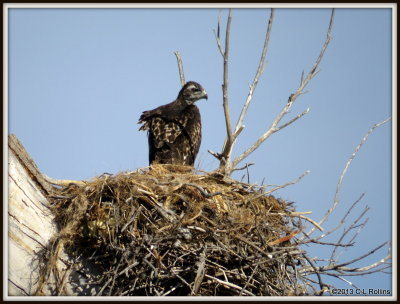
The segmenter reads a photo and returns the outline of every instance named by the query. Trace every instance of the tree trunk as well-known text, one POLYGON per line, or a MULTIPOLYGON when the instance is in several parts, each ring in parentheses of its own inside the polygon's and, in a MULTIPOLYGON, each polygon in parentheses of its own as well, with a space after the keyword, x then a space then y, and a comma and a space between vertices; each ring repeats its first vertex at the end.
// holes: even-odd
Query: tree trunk
MULTIPOLYGON (((9 135, 8 148, 8 205, 4 206, 8 209, 8 242, 5 247, 8 248, 8 255, 8 292, 8 296, 22 296, 33 295, 36 291, 39 272, 38 252, 46 247, 57 231, 54 221, 54 217, 50 211, 48 196, 51 192, 52 186, 43 177, 35 164, 23 147, 15 135, 9 135)), ((82 271, 89 275, 94 272, 94 268, 89 265, 85 265, 84 270, 80 269, 80 273, 76 272, 75 266, 67 278, 62 294, 69 295, 92 295, 96 290, 85 284, 85 275, 81 275, 82 271)), ((68 256, 62 254, 57 265, 64 269, 70 266, 68 256)), ((54 295, 56 292, 50 280, 43 290, 44 295, 54 295)), ((77 266, 82 269, 82 264, 77 266)))

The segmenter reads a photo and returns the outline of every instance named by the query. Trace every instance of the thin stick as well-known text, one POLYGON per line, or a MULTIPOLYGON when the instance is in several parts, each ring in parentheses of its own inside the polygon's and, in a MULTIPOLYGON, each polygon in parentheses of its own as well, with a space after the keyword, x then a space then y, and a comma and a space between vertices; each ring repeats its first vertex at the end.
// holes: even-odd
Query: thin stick
POLYGON ((237 290, 241 291, 246 294, 248 295, 255 296, 254 294, 244 289, 239 286, 229 282, 223 281, 219 279, 212 276, 206 274, 205 277, 209 278, 224 286, 228 288, 233 288, 237 290))
POLYGON ((229 162, 232 151, 236 140, 244 128, 243 122, 249 106, 251 102, 253 95, 258 83, 260 77, 265 69, 266 60, 265 60, 268 48, 273 21, 274 15, 274 8, 272 8, 268 24, 266 35, 262 52, 258 67, 255 76, 251 85, 250 84, 249 92, 246 99, 236 125, 235 130, 231 137, 227 137, 226 141, 225 141, 222 153, 221 153, 225 160, 229 162))
POLYGON ((304 90, 309 83, 312 78, 316 76, 318 72, 317 69, 324 55, 328 45, 331 39, 331 34, 335 12, 333 8, 330 21, 326 36, 326 39, 318 57, 313 66, 304 80, 302 75, 302 80, 298 88, 295 93, 291 94, 289 98, 287 103, 280 112, 275 119, 268 130, 262 135, 258 138, 256 142, 241 154, 232 162, 230 170, 235 167, 255 150, 269 137, 276 132, 291 124, 309 112, 309 109, 304 111, 296 117, 288 122, 280 126, 278 126, 279 123, 286 114, 288 113, 298 96, 304 94, 304 90))
MULTIPOLYGON (((388 122, 391 118, 391 116, 383 121, 380 122, 373 125, 358 145, 346 163, 344 168, 340 176, 337 184, 336 189, 335 195, 333 203, 331 207, 326 213, 323 218, 319 221, 319 225, 322 225, 329 217, 336 208, 338 205, 340 201, 340 192, 344 177, 346 174, 349 167, 354 159, 356 155, 373 131, 377 128, 388 122)), ((307 234, 309 237, 315 230, 315 228, 312 228, 307 234)))
POLYGON ((239 129, 243 126, 243 122, 249 106, 253 96, 253 94, 256 88, 260 77, 263 73, 265 69, 266 60, 265 60, 268 48, 273 21, 274 17, 274 13, 275 9, 272 7, 269 19, 268 24, 266 35, 263 48, 262 53, 257 71, 253 81, 250 87, 248 95, 244 104, 237 123, 235 130, 234 137, 237 137, 239 129))
POLYGON ((205 270, 206 252, 206 246, 201 253, 199 261, 197 265, 198 265, 198 267, 196 275, 194 282, 194 284, 191 295, 193 296, 197 294, 199 290, 205 274, 205 270))
POLYGON ((213 31, 216 39, 219 51, 222 57, 224 57, 224 52, 221 45, 220 35, 220 31, 221 15, 222 10, 220 9, 219 8, 218 21, 217 28, 217 32, 213 31))
POLYGON ((181 56, 179 51, 174 52, 174 53, 176 57, 178 65, 179 73, 181 85, 183 87, 185 83, 185 79, 183 67, 182 60, 181 56))
POLYGON ((74 184, 83 186, 87 184, 87 182, 79 180, 64 180, 54 179, 42 173, 43 178, 49 183, 55 185, 63 186, 67 186, 71 184, 74 184))
POLYGON ((296 184, 297 183, 303 178, 311 172, 308 170, 306 170, 302 175, 295 180, 294 180, 283 185, 278 186, 270 190, 263 193, 263 195, 265 195, 273 192, 286 187, 290 185, 296 184))

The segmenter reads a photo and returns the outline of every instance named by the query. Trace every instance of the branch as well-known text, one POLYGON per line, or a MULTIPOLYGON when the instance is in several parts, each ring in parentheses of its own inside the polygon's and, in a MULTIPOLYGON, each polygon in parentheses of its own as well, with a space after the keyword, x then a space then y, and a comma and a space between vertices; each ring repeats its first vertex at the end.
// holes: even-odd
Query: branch
MULTIPOLYGON (((351 212, 354 207, 361 201, 364 196, 364 194, 362 194, 348 209, 346 213, 339 222, 338 225, 327 232, 317 237, 307 240, 310 242, 316 242, 325 237, 331 234, 341 227, 345 222, 347 217, 351 212)), ((303 241, 304 237, 309 237, 307 233, 303 232, 304 236, 299 240, 302 241, 303 241)))
POLYGON ((311 172, 308 170, 307 170, 299 177, 297 179, 287 183, 283 185, 278 186, 268 191, 266 191, 262 194, 264 195, 269 194, 275 191, 297 183, 303 178, 311 172))
POLYGON ((373 254, 387 244, 389 242, 385 242, 366 253, 349 261, 343 263, 337 264, 331 264, 324 266, 313 267, 311 266, 305 267, 299 270, 300 273, 308 272, 313 273, 319 272, 320 274, 337 276, 338 275, 344 276, 359 275, 363 275, 371 273, 378 272, 382 270, 390 267, 389 265, 384 267, 378 268, 380 266, 387 263, 392 257, 389 247, 389 252, 386 257, 375 262, 369 265, 362 267, 348 267, 349 265, 360 261, 369 256, 373 254), (336 271, 339 273, 331 273, 328 271, 336 271))
POLYGON ((178 66, 180 78, 181 86, 183 87, 185 83, 185 80, 183 66, 181 56, 179 51, 174 52, 174 53, 177 59, 178 66))
POLYGON ((215 36, 218 47, 219 50, 222 57, 224 57, 224 52, 221 45, 220 34, 220 29, 221 13, 221 9, 219 10, 218 19, 218 23, 217 32, 216 34, 215 30, 213 31, 215 36))
POLYGON ((256 74, 250 88, 248 95, 244 104, 237 123, 236 126, 234 135, 235 139, 238 135, 239 130, 243 125, 244 118, 246 114, 256 88, 260 77, 264 71, 266 62, 265 60, 268 48, 273 21, 275 8, 271 8, 271 12, 270 17, 268 23, 267 31, 261 56, 256 74))
POLYGON ((78 185, 83 186, 87 184, 85 181, 77 180, 64 180, 54 179, 42 173, 43 178, 49 183, 53 185, 63 186, 67 186, 71 184, 75 184, 78 185))
POLYGON ((276 132, 282 129, 291 124, 309 112, 308 108, 296 117, 288 122, 280 126, 278 126, 279 123, 286 114, 288 113, 298 96, 304 94, 304 90, 310 82, 312 78, 316 76, 318 72, 317 69, 324 55, 328 45, 331 39, 331 33, 334 19, 335 9, 332 9, 332 12, 329 25, 326 36, 326 39, 318 57, 305 79, 303 73, 301 77, 301 82, 298 88, 295 93, 291 94, 289 98, 287 103, 275 119, 268 130, 261 136, 258 139, 253 145, 246 150, 233 161, 231 167, 234 168, 250 154, 255 150, 269 137, 276 132))
POLYGON ((231 288, 238 290, 241 292, 251 296, 255 296, 254 294, 237 285, 234 284, 226 281, 223 281, 217 278, 206 274, 205 277, 211 279, 220 284, 226 288, 230 289, 231 288))
MULTIPOLYGON (((344 177, 346 174, 349 167, 354 159, 356 155, 363 145, 368 139, 368 138, 373 131, 377 128, 388 122, 391 118, 391 116, 383 121, 378 123, 374 124, 363 138, 349 158, 339 178, 339 180, 337 184, 336 189, 334 200, 334 201, 331 207, 326 213, 319 223, 321 225, 327 220, 332 213, 337 207, 340 201, 340 197, 339 196, 344 177)), ((315 228, 312 228, 307 234, 307 235, 311 235, 315 230, 315 228)))
MULTIPOLYGON (((223 72, 224 78, 222 87, 223 91, 223 102, 224 114, 226 123, 227 135, 224 146, 231 146, 233 138, 232 130, 231 121, 228 102, 228 71, 229 49, 230 35, 230 31, 232 15, 232 9, 229 9, 229 14, 227 24, 225 42, 225 49, 223 59, 224 57, 224 68, 223 72)), ((223 153, 226 162, 228 162, 227 155, 223 153)))
MULTIPOLYGON (((236 140, 244 128, 243 122, 249 106, 258 83, 260 77, 265 69, 266 60, 265 60, 270 38, 270 34, 271 32, 274 15, 274 10, 272 7, 268 25, 268 26, 261 57, 259 63, 256 74, 252 83, 250 86, 249 92, 237 122, 234 133, 232 135, 232 129, 229 129, 228 135, 225 141, 222 151, 221 165, 226 168, 229 164, 231 156, 232 151, 236 140)), ((233 167, 228 169, 227 173, 231 174, 233 167)), ((230 117, 228 117, 229 121, 230 123, 230 117)))
POLYGON ((299 114, 295 117, 289 121, 280 126, 276 127, 276 131, 278 131, 284 128, 293 123, 298 119, 307 114, 310 110, 310 108, 307 108, 307 109, 303 111, 303 112, 299 114))
MULTIPOLYGON (((357 227, 357 223, 361 220, 369 209, 367 206, 361 214, 360 214, 358 218, 353 221, 349 228, 345 229, 337 242, 337 243, 341 244, 343 240, 349 232, 357 227)), ((333 251, 332 251, 330 259, 332 264, 337 252, 338 247, 334 247, 333 251)), ((361 223, 361 228, 365 226, 366 222, 366 220, 362 225, 361 223)), ((356 235, 357 236, 358 232, 350 241, 351 243, 354 239, 356 235)))

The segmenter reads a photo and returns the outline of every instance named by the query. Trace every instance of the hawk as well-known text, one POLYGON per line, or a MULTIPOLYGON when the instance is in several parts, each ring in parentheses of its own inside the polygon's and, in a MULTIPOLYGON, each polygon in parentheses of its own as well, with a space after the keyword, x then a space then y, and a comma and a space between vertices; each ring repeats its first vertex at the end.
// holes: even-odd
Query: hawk
POLYGON ((208 99, 207 93, 201 85, 193 81, 189 81, 181 89, 176 99, 172 102, 149 111, 144 111, 140 117, 138 123, 142 125, 139 130, 148 131, 149 159, 150 165, 154 163, 163 164, 184 165, 193 166, 201 143, 201 116, 198 108, 194 103, 203 98, 208 99))

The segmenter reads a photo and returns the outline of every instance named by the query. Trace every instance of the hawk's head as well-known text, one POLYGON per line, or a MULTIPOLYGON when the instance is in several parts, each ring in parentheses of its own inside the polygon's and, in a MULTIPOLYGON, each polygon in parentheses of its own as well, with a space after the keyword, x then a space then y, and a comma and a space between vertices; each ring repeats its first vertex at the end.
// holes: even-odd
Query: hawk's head
POLYGON ((201 85, 193 81, 189 81, 183 86, 178 95, 178 99, 184 100, 188 105, 192 105, 192 104, 200 99, 204 99, 202 98, 208 99, 208 97, 207 93, 201 85))

